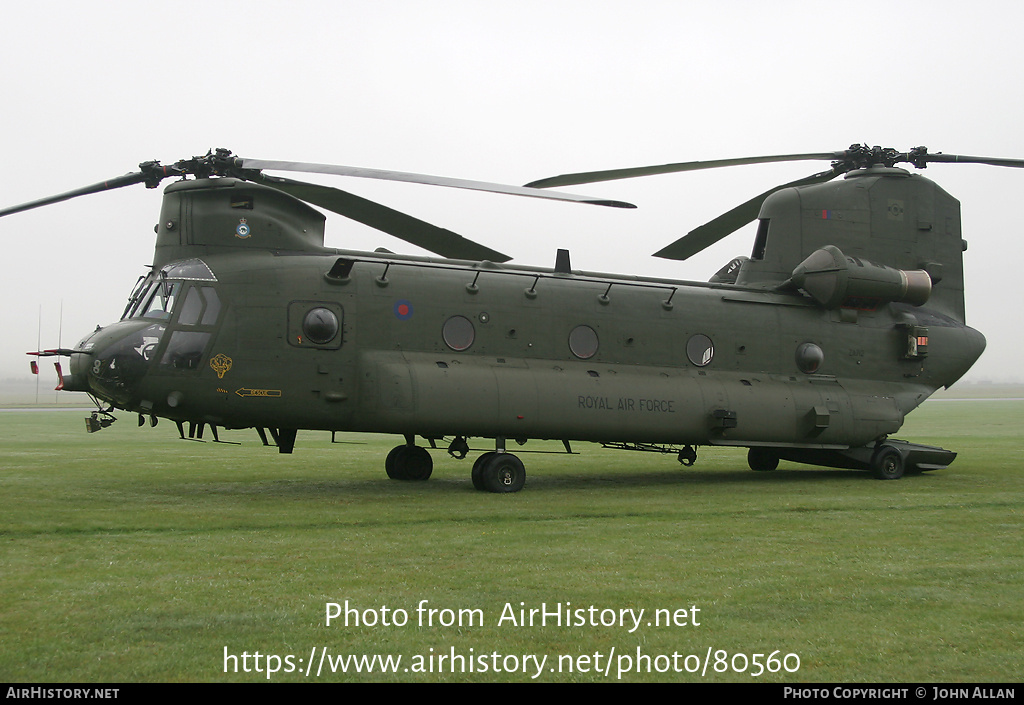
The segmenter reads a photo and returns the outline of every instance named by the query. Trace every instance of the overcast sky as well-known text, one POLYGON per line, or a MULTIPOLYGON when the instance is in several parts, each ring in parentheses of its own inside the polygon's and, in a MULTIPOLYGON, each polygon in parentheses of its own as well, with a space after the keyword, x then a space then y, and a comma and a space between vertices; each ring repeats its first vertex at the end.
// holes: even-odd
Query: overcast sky
MULTIPOLYGON (((555 0, 223 2, 7 3, 1 25, 0 206, 17 204, 133 171, 145 159, 170 163, 221 146, 249 158, 335 163, 519 184, 563 172, 742 156, 842 150, 855 142, 973 155, 1024 158, 1024 94, 1022 90, 1024 4, 1017 2, 756 2, 555 0)), ((800 162, 651 177, 565 189, 637 203, 639 210, 626 211, 421 186, 338 178, 327 182, 394 207, 510 254, 517 262, 552 266, 556 247, 570 248, 574 268, 705 280, 734 255, 749 254, 753 231, 744 229, 686 263, 657 260, 649 255, 693 228, 769 187, 823 170, 828 164, 800 162)), ((151 260, 161 192, 135 186, 0 219, 5 277, 0 277, 0 379, 28 376, 27 350, 36 349, 40 315, 42 346, 71 345, 96 326, 117 320, 132 286, 151 260)), ((967 379, 1024 380, 1019 369, 1022 225, 1017 209, 1024 193, 1024 170, 968 165, 932 165, 925 174, 961 200, 966 257, 968 323, 985 333, 990 347, 967 379)), ((328 246, 418 252, 402 242, 334 215, 327 220, 328 246)))

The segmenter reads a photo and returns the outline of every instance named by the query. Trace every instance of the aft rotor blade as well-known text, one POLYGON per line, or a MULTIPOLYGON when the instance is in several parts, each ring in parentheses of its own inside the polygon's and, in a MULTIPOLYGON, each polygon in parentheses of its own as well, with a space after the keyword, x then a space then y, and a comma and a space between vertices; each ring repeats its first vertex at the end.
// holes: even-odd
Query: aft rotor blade
POLYGON ((532 188, 557 187, 670 173, 752 164, 808 160, 833 160, 842 159, 846 152, 816 153, 751 157, 704 161, 696 161, 650 166, 576 173, 547 178, 532 182, 525 186, 532 188))
POLYGON ((88 195, 131 185, 145 181, 147 176, 141 172, 134 172, 113 179, 52 196, 0 210, 0 217, 53 204, 81 196, 88 195))
POLYGON ((786 188, 826 182, 844 172, 840 169, 833 169, 775 187, 753 198, 697 228, 654 254, 658 257, 677 260, 684 260, 714 244, 757 218, 764 200, 774 193, 786 188))
POLYGON ((426 184, 554 200, 566 201, 622 208, 635 208, 635 205, 620 201, 583 196, 552 191, 544 191, 532 188, 403 172, 336 165, 250 159, 238 158, 235 163, 245 169, 288 171, 337 175, 426 184))
POLYGON ((335 188, 262 174, 250 178, 265 185, 275 188, 305 201, 392 235, 424 249, 447 258, 501 262, 509 261, 511 257, 449 231, 372 201, 335 188))

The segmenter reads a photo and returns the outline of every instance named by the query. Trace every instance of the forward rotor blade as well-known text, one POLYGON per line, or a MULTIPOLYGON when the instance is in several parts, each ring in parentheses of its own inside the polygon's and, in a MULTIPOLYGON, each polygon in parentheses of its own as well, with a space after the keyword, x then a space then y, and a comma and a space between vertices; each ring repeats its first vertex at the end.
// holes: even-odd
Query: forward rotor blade
POLYGON ((245 169, 288 171, 339 175, 426 184, 498 193, 622 208, 635 208, 636 206, 626 202, 548 191, 542 191, 534 188, 513 186, 493 183, 394 171, 324 164, 313 164, 296 162, 247 159, 238 158, 235 163, 245 169))
POLYGON ((808 160, 835 160, 844 158, 846 152, 828 152, 803 154, 751 157, 704 161, 685 162, 651 166, 576 173, 546 178, 525 185, 530 188, 558 187, 660 174, 752 164, 808 160))
POLYGON ((753 198, 697 228, 654 254, 654 256, 669 259, 684 260, 712 245, 757 218, 764 200, 772 194, 786 188, 826 182, 838 176, 844 170, 836 168, 775 187, 753 198))
POLYGON ((997 166, 1024 168, 1024 160, 1018 159, 983 157, 937 153, 923 155, 926 162, 949 163, 973 163, 997 166))
POLYGON ((392 235, 424 249, 447 258, 501 262, 509 261, 511 257, 465 238, 453 232, 430 224, 414 217, 344 191, 330 187, 261 174, 250 179, 280 190, 305 201, 392 235))
POLYGON ((113 179, 52 196, 0 210, 0 217, 57 203, 77 197, 128 186, 145 181, 147 176, 141 172, 133 172, 113 179))

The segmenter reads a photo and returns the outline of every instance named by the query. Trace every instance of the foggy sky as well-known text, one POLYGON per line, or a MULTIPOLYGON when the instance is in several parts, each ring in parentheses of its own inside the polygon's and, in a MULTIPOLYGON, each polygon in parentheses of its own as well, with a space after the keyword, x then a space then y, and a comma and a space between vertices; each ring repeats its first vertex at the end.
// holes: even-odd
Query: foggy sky
MULTIPOLYGON (((12 205, 134 171, 142 160, 171 162, 223 146, 244 157, 344 164, 518 184, 564 172, 755 155, 842 150, 854 142, 964 154, 1024 158, 1021 81, 1023 5, 1012 2, 573 2, 520 0, 516 3, 435 1, 347 0, 343 2, 8 3, 0 30, 2 68, 0 206, 12 205)), ((513 256, 515 262, 552 266, 556 247, 570 248, 574 268, 704 281, 732 257, 749 253, 753 232, 748 227, 685 263, 655 259, 649 255, 704 222, 772 186, 823 170, 825 163, 800 162, 732 168, 586 185, 564 190, 636 203, 633 211, 348 178, 316 178, 462 234, 513 256)), ((28 350, 73 344, 97 326, 117 321, 133 285, 151 261, 161 192, 135 186, 0 219, 5 276, 0 277, 0 379, 28 377, 28 350)), ((1013 270, 1024 254, 1016 208, 1024 191, 1024 170, 968 165, 931 165, 925 173, 962 202, 968 323, 987 335, 988 350, 966 379, 1023 380, 1018 360, 1021 277, 1013 270)), ((326 223, 328 247, 419 252, 403 242, 332 214, 326 223)))

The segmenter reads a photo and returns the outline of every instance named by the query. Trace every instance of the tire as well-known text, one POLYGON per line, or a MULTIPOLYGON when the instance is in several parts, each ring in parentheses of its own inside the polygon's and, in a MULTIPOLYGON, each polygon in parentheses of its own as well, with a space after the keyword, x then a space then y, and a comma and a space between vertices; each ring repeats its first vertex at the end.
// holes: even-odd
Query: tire
POLYGON ((768 472, 776 470, 779 464, 779 457, 769 449, 761 447, 751 447, 748 451, 747 461, 751 470, 762 472, 768 472))
POLYGON ((432 459, 427 450, 418 446, 402 445, 394 447, 389 453, 385 462, 385 468, 389 478, 404 481, 425 481, 432 475, 432 459))
POLYGON ((397 464, 398 462, 397 458, 403 450, 405 446, 397 446, 388 453, 385 462, 385 469, 388 477, 392 479, 401 479, 399 476, 399 472, 397 464))
POLYGON ((494 493, 511 493, 520 491, 525 483, 526 474, 524 465, 517 456, 507 453, 496 453, 482 463, 481 476, 484 489, 494 493))
POLYGON ((486 490, 483 479, 483 468, 485 464, 490 458, 496 454, 493 450, 490 452, 486 452, 479 456, 474 463, 472 470, 471 477, 474 488, 481 491, 486 490))
POLYGON ((888 480, 894 480, 899 479, 904 475, 905 469, 905 462, 902 453, 897 449, 892 446, 884 445, 878 448, 872 460, 871 467, 872 473, 877 479, 888 480))

